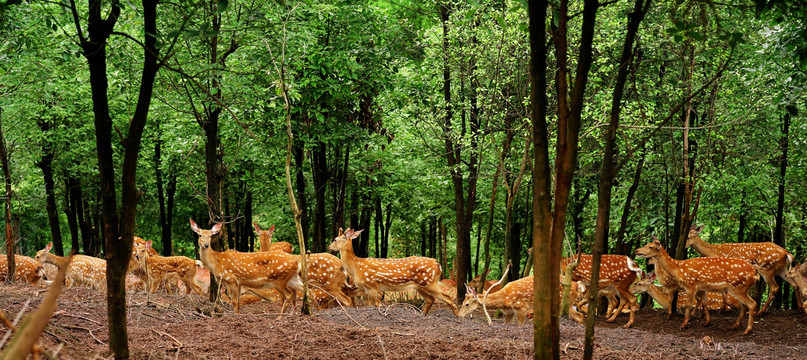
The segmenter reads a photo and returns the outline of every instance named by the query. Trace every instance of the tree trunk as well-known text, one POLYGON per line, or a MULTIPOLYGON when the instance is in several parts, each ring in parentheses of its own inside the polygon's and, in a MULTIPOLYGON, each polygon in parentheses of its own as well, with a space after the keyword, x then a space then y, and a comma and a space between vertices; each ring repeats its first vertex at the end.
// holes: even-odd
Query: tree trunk
POLYGON ((629 67, 633 54, 633 45, 639 25, 648 9, 651 0, 636 0, 634 8, 629 15, 626 37, 624 42, 617 76, 614 88, 610 114, 610 123, 605 135, 605 148, 602 162, 598 192, 598 208, 594 244, 592 248, 592 266, 589 293, 589 307, 586 319, 586 332, 584 354, 584 360, 593 358, 594 342, 594 329, 595 311, 599 297, 598 292, 600 264, 602 252, 608 240, 608 234, 610 226, 610 211, 613 180, 619 169, 614 167, 614 159, 616 136, 616 132, 618 125, 624 88, 627 78, 629 67))
POLYGON ((386 209, 386 219, 382 227, 382 231, 383 235, 381 241, 381 258, 387 258, 388 256, 389 241, 391 225, 392 217, 392 204, 388 202, 386 209))
POLYGON ((253 222, 253 195, 251 190, 246 190, 246 195, 245 195, 243 227, 241 233, 241 242, 238 250, 244 252, 253 252, 254 236, 251 225, 253 222))
MULTIPOLYGON (((304 241, 307 245, 308 249, 309 239, 310 220, 308 210, 308 206, 306 194, 306 185, 304 173, 304 162, 305 158, 304 147, 303 141, 299 140, 294 142, 293 146, 296 175, 296 184, 297 194, 296 198, 301 215, 301 224, 304 241)), ((254 241, 254 235, 250 235, 250 242, 254 241)), ((293 136, 299 139, 298 135, 293 132, 293 136)))
MULTIPOLYGON (((777 210, 775 219, 776 223, 775 226, 773 242, 778 245, 784 247, 783 225, 784 221, 785 190, 786 172, 788 165, 788 156, 789 134, 791 115, 796 115, 796 108, 792 106, 787 106, 785 113, 782 117, 782 125, 781 129, 782 133, 780 140, 781 156, 779 163, 779 172, 777 210)), ((772 307, 777 308, 781 308, 782 302, 786 288, 781 278, 773 279, 779 283, 779 290, 772 303, 772 307)))
POLYGON ((313 149, 313 162, 312 171, 315 195, 314 232, 312 248, 317 249, 324 248, 326 241, 326 220, 325 197, 329 178, 329 174, 326 155, 325 143, 320 141, 313 149))
MULTIPOLYGON (((46 140, 42 147, 43 155, 37 166, 42 170, 46 192, 46 206, 51 234, 51 238, 55 254, 59 256, 64 256, 64 252, 56 202, 55 197, 55 186, 54 182, 52 164, 54 156, 50 141, 46 140)), ((39 120, 39 126, 44 136, 50 131, 50 123, 45 120, 39 120)))
MULTIPOLYGON (((2 126, 0 123, 0 164, 2 164, 2 169, 4 178, 5 190, 4 206, 5 210, 5 226, 6 230, 5 234, 6 246, 7 268, 7 274, 6 279, 7 283, 13 283, 16 270, 15 255, 15 243, 16 239, 14 233, 14 227, 12 219, 11 200, 13 196, 12 189, 12 182, 10 174, 9 156, 4 135, 2 130, 2 126)), ((0 121, 2 118, 2 108, 0 108, 0 121)))
POLYGON ((645 158, 645 154, 643 151, 642 154, 637 165, 632 185, 630 187, 624 205, 619 229, 618 229, 615 249, 615 253, 625 255, 629 255, 631 250, 624 240, 629 217, 630 213, 632 200, 639 186, 641 174, 645 158))
MULTIPOLYGON (((334 178, 334 208, 333 213, 332 234, 327 238, 332 238, 338 236, 338 229, 343 227, 344 221, 346 190, 346 185, 348 174, 348 167, 350 155, 350 145, 346 145, 345 150, 343 168, 338 168, 334 178)), ((319 249, 318 252, 322 252, 326 251, 328 241, 326 240, 322 245, 322 249, 319 249)), ((340 156, 339 151, 337 151, 337 163, 340 156)), ((369 231, 365 232, 367 237, 369 235, 369 231)), ((369 220, 366 224, 369 226, 369 220)))
POLYGON ((440 264, 443 264, 440 260, 441 257, 439 256, 437 251, 438 247, 437 220, 434 216, 429 221, 429 254, 428 256, 432 258, 437 259, 440 264))
POLYGON ((73 192, 72 185, 77 181, 73 178, 65 175, 65 204, 64 209, 68 222, 71 238, 71 251, 75 251, 75 253, 80 253, 80 246, 78 230, 77 209, 77 205, 73 196, 73 192))
POLYGON ((171 230, 168 224, 170 216, 166 213, 165 198, 165 194, 163 184, 161 153, 162 133, 159 127, 159 122, 157 122, 157 135, 155 140, 154 157, 154 164, 159 210, 159 222, 161 230, 161 241, 163 248, 163 256, 171 256, 172 252, 171 235, 171 230))
POLYGON ((380 197, 376 195, 374 203, 375 212, 374 227, 375 251, 376 257, 383 257, 380 255, 381 251, 379 238, 384 236, 381 233, 383 232, 382 217, 382 212, 381 201, 380 197))

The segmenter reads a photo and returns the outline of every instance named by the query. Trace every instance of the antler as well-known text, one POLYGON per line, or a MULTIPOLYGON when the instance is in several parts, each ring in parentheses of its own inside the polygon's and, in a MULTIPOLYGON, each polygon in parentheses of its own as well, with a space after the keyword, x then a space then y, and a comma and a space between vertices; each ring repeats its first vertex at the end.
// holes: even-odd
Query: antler
POLYGON ((483 309, 483 311, 486 317, 487 321, 489 325, 492 325, 492 321, 487 311, 486 303, 487 297, 491 289, 497 285, 499 285, 503 282, 507 275, 511 266, 512 266, 512 262, 508 260, 508 265, 503 274, 501 279, 495 283, 487 290, 485 292, 482 303, 483 309))

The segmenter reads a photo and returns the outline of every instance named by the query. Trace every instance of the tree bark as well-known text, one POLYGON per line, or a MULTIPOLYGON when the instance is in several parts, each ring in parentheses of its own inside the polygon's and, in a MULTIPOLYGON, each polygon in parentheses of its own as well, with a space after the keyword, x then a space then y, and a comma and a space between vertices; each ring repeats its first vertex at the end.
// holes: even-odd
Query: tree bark
MULTIPOLYGON (((64 256, 61 231, 59 221, 55 195, 55 187, 52 164, 54 157, 52 147, 49 140, 45 139, 42 147, 43 155, 37 166, 42 170, 46 193, 46 206, 51 234, 51 238, 55 254, 59 256, 64 256)), ((40 120, 39 125, 41 131, 46 137, 52 125, 46 120, 40 120)))
POLYGON ((618 228, 615 250, 616 253, 628 256, 631 250, 624 240, 629 217, 630 213, 632 200, 638 188, 640 181, 643 166, 645 158, 645 154, 643 151, 642 154, 637 165, 632 184, 629 189, 624 205, 619 229, 618 228))
POLYGON ((327 241, 326 226, 326 220, 325 197, 330 176, 327 163, 325 143, 320 140, 313 149, 313 154, 312 175, 314 185, 315 199, 314 227, 313 246, 314 249, 319 249, 324 247, 327 241))
MULTIPOLYGON (((303 237, 308 249, 309 239, 310 219, 308 211, 308 205, 306 191, 306 185, 304 173, 304 162, 305 158, 304 145, 297 134, 293 132, 293 136, 299 139, 293 143, 294 158, 296 173, 296 184, 297 194, 296 198, 301 215, 301 225, 303 233, 303 237)), ((251 235, 250 240, 254 242, 254 235, 251 235)))
MULTIPOLYGON (((775 226, 773 242, 778 245, 784 247, 784 237, 783 230, 784 218, 785 190, 786 172, 788 165, 788 156, 789 134, 791 115, 796 114, 796 108, 792 106, 787 106, 785 113, 782 117, 782 125, 781 129, 782 133, 780 140, 780 148, 782 152, 779 163, 779 171, 778 192, 777 209, 775 221, 775 226)), ((779 290, 772 303, 773 308, 781 308, 782 302, 785 297, 783 295, 787 289, 783 281, 779 278, 773 279, 779 283, 779 290)))
MULTIPOLYGON (((7 264, 7 270, 6 283, 13 283, 16 270, 15 255, 16 254, 15 245, 16 239, 14 233, 14 225, 12 219, 11 200, 13 196, 12 189, 12 183, 10 175, 9 155, 4 136, 0 122, 0 164, 2 164, 2 169, 4 178, 5 190, 4 206, 5 222, 5 236, 7 264)), ((0 120, 2 120, 2 108, 0 108, 0 120)))
POLYGON ((71 237, 71 251, 75 251, 76 253, 80 253, 80 246, 78 230, 77 210, 77 206, 72 195, 73 193, 72 185, 75 181, 75 179, 65 175, 65 198, 64 200, 65 204, 64 209, 68 222, 69 229, 71 237))
MULTIPOLYGON (((630 64, 633 54, 633 45, 639 26, 650 4, 650 0, 636 0, 634 8, 628 17, 627 31, 620 60, 620 64, 614 88, 610 114, 610 123, 605 135, 605 148, 602 162, 598 192, 598 208, 594 244, 592 248, 592 263, 591 278, 588 297, 589 303, 588 313, 585 321, 586 325, 586 332, 584 354, 584 360, 593 358, 594 342, 594 329, 595 311, 597 307, 600 264, 602 252, 608 240, 612 187, 613 180, 619 169, 614 166, 614 159, 616 136, 616 132, 619 122, 622 98, 630 64)), ((593 10, 596 12, 596 6, 593 10)))

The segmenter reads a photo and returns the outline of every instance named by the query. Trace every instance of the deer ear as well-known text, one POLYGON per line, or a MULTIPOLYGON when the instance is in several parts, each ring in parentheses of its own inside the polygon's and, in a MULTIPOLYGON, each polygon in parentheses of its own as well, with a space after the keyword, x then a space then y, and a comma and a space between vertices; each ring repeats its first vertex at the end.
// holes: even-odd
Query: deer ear
POLYGON ((354 230, 350 236, 351 239, 353 239, 359 236, 363 230, 363 229, 361 230, 355 231, 354 230))
POLYGON ((148 240, 145 245, 148 248, 152 247, 152 241, 150 240, 148 240))
POLYGON ((270 235, 274 232, 275 228, 275 225, 273 225, 266 231, 268 231, 270 235))
POLYGON ((258 232, 262 231, 261 230, 259 226, 256 222, 253 222, 253 226, 256 231, 258 232))
POLYGON ((198 234, 201 235, 201 230, 195 222, 191 219, 189 219, 190 223, 190 225, 193 231, 198 234))
POLYGON ((50 243, 45 247, 45 251, 49 252, 52 248, 52 242, 50 243))
POLYGON ((654 272, 656 271, 654 271, 650 273, 649 279, 652 281, 654 281, 657 277, 656 273, 654 272))
POLYGON ((700 233, 703 229, 705 226, 705 224, 697 228, 697 233, 700 233))
POLYGON ((338 230, 338 235, 336 236, 342 236, 344 233, 343 229, 340 227, 338 230))
POLYGON ((222 223, 217 223, 210 229, 211 235, 213 235, 217 234, 221 231, 222 225, 222 223))

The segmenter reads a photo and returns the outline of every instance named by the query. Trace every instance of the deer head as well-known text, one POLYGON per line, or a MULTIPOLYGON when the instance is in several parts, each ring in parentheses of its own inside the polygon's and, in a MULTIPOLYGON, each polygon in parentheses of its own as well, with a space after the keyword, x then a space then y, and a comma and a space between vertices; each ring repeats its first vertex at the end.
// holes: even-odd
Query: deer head
POLYGON ((48 258, 50 254, 49 253, 52 248, 52 242, 51 242, 43 249, 38 251, 35 256, 35 260, 41 263, 45 263, 48 258))
POLYGON ((210 248, 212 237, 220 232, 222 225, 221 223, 216 223, 210 230, 206 230, 202 229, 190 218, 190 224, 193 231, 199 235, 198 243, 201 250, 206 250, 210 248))
POLYGON ((686 243, 686 247, 693 247, 697 240, 700 240, 699 234, 700 234, 705 226, 706 225, 702 225, 699 227, 693 224, 689 231, 686 243))
POLYGON ((658 256, 664 250, 661 244, 655 236, 653 236, 654 241, 635 251, 636 256, 642 258, 652 258, 658 256))
POLYGON ((635 282, 631 287, 631 293, 635 294, 644 292, 648 291, 650 286, 655 286, 653 284, 657 277, 655 272, 651 272, 635 282))
POLYGON ((477 292, 473 288, 466 285, 466 293, 465 298, 458 312, 458 317, 464 317, 469 314, 473 313, 479 306, 480 303, 477 292))
POLYGON ((344 233, 340 227, 339 234, 329 246, 329 250, 334 251, 340 251, 348 249, 352 249, 352 239, 356 238, 360 235, 363 230, 356 231, 352 229, 347 229, 344 233))

